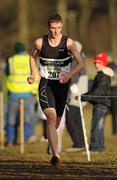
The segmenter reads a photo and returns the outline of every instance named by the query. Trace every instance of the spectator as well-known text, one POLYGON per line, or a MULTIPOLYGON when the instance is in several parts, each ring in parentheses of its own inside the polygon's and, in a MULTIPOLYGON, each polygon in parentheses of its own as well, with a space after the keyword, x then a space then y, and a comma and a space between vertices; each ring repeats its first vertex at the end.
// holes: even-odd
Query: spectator
MULTIPOLYGON (((110 95, 113 96, 117 96, 117 64, 113 61, 111 56, 110 55, 108 56, 109 62, 108 66, 113 69, 114 73, 114 75, 111 80, 111 91, 110 95)), ((117 108, 116 110, 117 104, 117 97, 112 97, 111 99, 111 103, 110 112, 112 115, 112 134, 115 135, 117 134, 117 108)))
POLYGON ((36 116, 38 103, 39 103, 38 91, 39 81, 40 77, 39 79, 39 75, 38 70, 36 65, 35 74, 35 80, 32 85, 31 84, 32 90, 31 91, 33 95, 35 100, 34 109, 34 113, 31 113, 32 117, 31 115, 30 130, 30 136, 28 142, 31 143, 35 143, 37 141, 36 132, 36 128, 35 130, 36 126, 37 118, 36 116))
MULTIPOLYGON (((78 95, 78 90, 81 94, 87 92, 88 88, 88 79, 85 68, 81 70, 79 74, 77 74, 71 78, 71 81, 68 96, 68 108, 66 110, 66 123, 67 129, 71 137, 73 144, 71 148, 66 149, 67 152, 74 152, 78 151, 83 150, 85 145, 84 141, 84 137, 83 132, 81 118, 79 104, 77 100, 75 98, 76 95, 78 95)), ((79 42, 75 42, 78 50, 81 54, 82 56, 82 46, 79 42)), ((75 64, 75 62, 73 60, 72 66, 76 65, 75 64)), ((84 105, 87 103, 83 103, 84 105)))
POLYGON ((15 45, 15 52, 16 54, 11 57, 8 58, 8 60, 5 71, 7 76, 7 80, 6 84, 8 91, 8 112, 6 128, 6 134, 7 144, 8 146, 12 146, 14 144, 15 138, 15 127, 17 114, 19 110, 19 101, 21 98, 24 99, 24 135, 25 143, 27 142, 30 136, 30 123, 32 119, 32 115, 34 119, 34 97, 32 93, 32 87, 31 85, 27 83, 27 75, 28 77, 30 73, 29 60, 29 54, 26 52, 24 44, 20 42, 17 42, 15 45))
POLYGON ((106 52, 101 52, 103 53, 98 54, 94 59, 95 66, 97 70, 97 73, 95 77, 93 85, 90 91, 81 96, 81 100, 83 101, 87 101, 93 104, 92 124, 91 127, 91 139, 90 148, 91 152, 100 152, 104 151, 105 147, 104 146, 104 118, 105 114, 109 111, 110 107, 110 100, 108 96, 110 95, 111 79, 113 75, 113 70, 106 66, 108 65, 107 54, 106 52))

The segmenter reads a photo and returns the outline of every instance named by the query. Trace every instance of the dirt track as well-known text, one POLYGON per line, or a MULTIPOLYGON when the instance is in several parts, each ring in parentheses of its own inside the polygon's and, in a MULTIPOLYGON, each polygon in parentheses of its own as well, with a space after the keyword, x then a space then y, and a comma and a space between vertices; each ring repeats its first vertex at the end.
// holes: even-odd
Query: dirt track
POLYGON ((90 163, 73 163, 61 162, 61 164, 59 168, 58 169, 54 169, 47 160, 47 162, 42 162, 29 160, 17 159, 13 160, 9 159, 5 160, 6 159, 0 159, 0 180, 9 179, 7 180, 14 179, 20 180, 18 179, 24 180, 31 179, 35 180, 40 179, 49 179, 47 180, 54 179, 71 179, 69 180, 75 179, 79 180, 86 179, 84 180, 91 179, 99 179, 104 180, 102 179, 111 180, 111 179, 116 180, 117 178, 117 165, 90 163))

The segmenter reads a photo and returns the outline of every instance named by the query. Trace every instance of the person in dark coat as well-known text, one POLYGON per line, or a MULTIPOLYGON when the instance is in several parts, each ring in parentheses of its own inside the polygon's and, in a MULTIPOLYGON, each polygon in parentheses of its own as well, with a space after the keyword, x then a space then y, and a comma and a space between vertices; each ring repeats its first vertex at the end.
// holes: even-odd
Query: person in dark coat
POLYGON ((113 71, 111 68, 107 67, 108 63, 107 58, 107 53, 105 52, 101 52, 103 53, 98 54, 94 59, 95 66, 97 71, 97 73, 94 79, 93 85, 90 91, 82 95, 81 98, 82 101, 86 101, 90 102, 93 106, 92 120, 91 129, 91 134, 90 151, 95 152, 101 152, 105 149, 104 144, 104 118, 105 114, 109 111, 110 107, 110 99, 108 96, 110 95, 111 83, 111 79, 113 75, 113 71))
POLYGON ((109 62, 108 66, 113 69, 114 73, 114 75, 111 80, 111 91, 110 95, 113 96, 115 97, 111 97, 111 105, 110 112, 112 116, 112 134, 115 135, 117 134, 117 108, 116 110, 117 104, 117 65, 113 60, 111 56, 109 54, 108 59, 109 57, 109 62))

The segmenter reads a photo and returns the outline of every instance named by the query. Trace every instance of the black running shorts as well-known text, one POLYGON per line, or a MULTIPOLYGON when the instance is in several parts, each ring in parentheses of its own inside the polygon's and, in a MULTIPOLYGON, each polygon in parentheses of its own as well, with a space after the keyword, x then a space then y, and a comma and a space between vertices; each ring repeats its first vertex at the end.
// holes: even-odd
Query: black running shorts
POLYGON ((59 117, 61 117, 63 113, 66 102, 68 91, 69 86, 69 82, 65 84, 60 84, 58 80, 50 80, 43 78, 41 78, 39 86, 39 99, 42 110, 47 108, 52 107, 56 109, 57 115, 59 117))

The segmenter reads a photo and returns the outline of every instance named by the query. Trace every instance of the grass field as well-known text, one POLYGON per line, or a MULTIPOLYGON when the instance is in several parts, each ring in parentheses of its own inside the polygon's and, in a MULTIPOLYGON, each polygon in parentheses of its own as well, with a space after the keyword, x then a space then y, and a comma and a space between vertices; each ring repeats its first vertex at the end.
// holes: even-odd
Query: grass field
MULTIPOLYGON (((109 113, 105 120, 105 144, 106 148, 105 152, 98 154, 91 154, 91 162, 88 162, 86 154, 83 154, 79 152, 69 153, 65 152, 65 148, 66 149, 73 144, 72 143, 68 133, 67 132, 65 127, 63 137, 63 151, 61 154, 61 163, 59 169, 54 169, 50 164, 51 155, 46 154, 47 146, 47 142, 43 143, 39 141, 42 134, 42 127, 40 122, 37 122, 36 132, 38 139, 37 143, 33 144, 25 144, 25 151, 23 155, 20 154, 20 146, 6 147, 0 150, 0 179, 31 179, 31 178, 35 180, 40 179, 71 179, 69 180, 75 179, 79 180, 86 179, 106 179, 111 180, 109 179, 117 180, 117 135, 113 137, 111 130, 111 117, 109 113)), ((91 106, 87 105, 84 110, 84 114, 86 122, 86 128, 89 142, 90 138, 90 134, 91 116, 91 106)))

